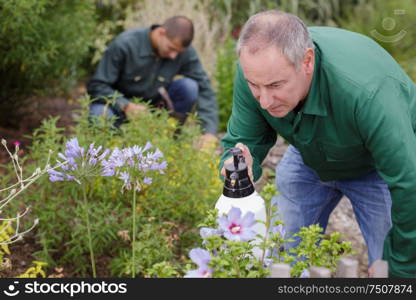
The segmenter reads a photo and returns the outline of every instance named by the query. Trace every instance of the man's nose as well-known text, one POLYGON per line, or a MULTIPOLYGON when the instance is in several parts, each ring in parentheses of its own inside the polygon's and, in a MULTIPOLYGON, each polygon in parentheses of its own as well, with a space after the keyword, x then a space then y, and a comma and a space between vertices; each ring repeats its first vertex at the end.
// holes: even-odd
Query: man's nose
POLYGON ((269 94, 265 89, 261 90, 260 89, 259 100, 260 104, 263 109, 268 109, 272 104, 272 98, 269 94))

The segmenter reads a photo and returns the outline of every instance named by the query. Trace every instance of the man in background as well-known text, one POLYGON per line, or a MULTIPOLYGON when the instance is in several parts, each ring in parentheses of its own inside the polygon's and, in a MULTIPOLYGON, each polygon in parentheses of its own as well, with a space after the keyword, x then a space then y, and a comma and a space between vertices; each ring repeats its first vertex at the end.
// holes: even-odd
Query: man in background
POLYGON ((195 105, 198 115, 202 122, 203 133, 201 142, 213 142, 217 140, 218 112, 216 100, 207 75, 203 68, 195 50, 191 45, 194 34, 194 28, 191 20, 183 16, 175 16, 168 19, 161 25, 155 25, 126 31, 121 34, 109 45, 100 62, 94 75, 87 85, 88 94, 95 100, 90 106, 90 115, 96 116, 105 114, 109 117, 116 117, 115 125, 118 126, 132 115, 139 114, 146 110, 146 106, 129 101, 134 97, 139 97, 155 106, 162 104, 169 109, 169 104, 173 104, 172 110, 177 114, 184 116, 192 110, 195 105), (115 98, 115 102, 107 108, 105 99, 115 98), (180 75, 181 79, 175 79, 180 75))

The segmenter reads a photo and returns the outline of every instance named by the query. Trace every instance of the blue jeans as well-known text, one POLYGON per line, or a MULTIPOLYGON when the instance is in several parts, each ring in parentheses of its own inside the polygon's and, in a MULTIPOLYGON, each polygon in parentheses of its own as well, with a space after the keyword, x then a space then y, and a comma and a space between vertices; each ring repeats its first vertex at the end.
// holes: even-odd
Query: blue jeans
MULTIPOLYGON (((198 89, 198 85, 196 81, 192 79, 186 77, 173 81, 169 86, 167 91, 172 100, 175 111, 177 112, 186 114, 186 113, 190 112, 197 99, 199 90, 198 89)), ((126 116, 123 112, 119 113, 118 111, 114 109, 111 106, 107 108, 107 117, 116 117, 114 125, 118 127, 126 120, 126 116)), ((90 116, 100 116, 104 114, 105 104, 101 103, 94 103, 96 102, 90 104, 90 116)))
MULTIPOLYGON (((344 195, 350 199, 356 218, 368 248, 368 261, 369 267, 376 260, 382 258, 384 240, 392 225, 391 216, 391 196, 387 185, 376 171, 354 179, 324 182, 320 180, 316 172, 304 164, 301 155, 295 147, 289 146, 281 161, 276 168, 276 184, 280 195, 273 198, 273 205, 277 205, 279 216, 285 224, 286 231, 289 235, 298 232, 302 226, 308 226, 312 224, 318 224, 326 230, 330 214, 344 195)), ((299 238, 293 242, 285 244, 286 249, 293 247, 299 243, 299 238)))

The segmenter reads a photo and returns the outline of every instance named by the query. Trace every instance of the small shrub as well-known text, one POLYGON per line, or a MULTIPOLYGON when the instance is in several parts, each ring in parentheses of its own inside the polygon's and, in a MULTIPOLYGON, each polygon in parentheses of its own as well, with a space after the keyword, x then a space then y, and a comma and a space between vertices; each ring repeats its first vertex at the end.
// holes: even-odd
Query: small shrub
POLYGON ((227 123, 229 118, 231 114, 233 94, 233 83, 235 74, 237 59, 235 48, 235 42, 230 36, 218 51, 216 66, 215 78, 217 95, 217 99, 219 110, 219 131, 226 131, 227 127, 227 123))
POLYGON ((92 34, 95 28, 95 13, 92 1, 75 0, 71 1, 49 0, 0 0, 0 38, 1 42, 0 53, 0 78, 2 78, 2 87, 0 91, 0 121, 1 125, 17 126, 19 119, 15 117, 17 111, 28 97, 42 93, 62 92, 74 86, 75 81, 80 77, 80 64, 87 54, 92 41, 92 34))

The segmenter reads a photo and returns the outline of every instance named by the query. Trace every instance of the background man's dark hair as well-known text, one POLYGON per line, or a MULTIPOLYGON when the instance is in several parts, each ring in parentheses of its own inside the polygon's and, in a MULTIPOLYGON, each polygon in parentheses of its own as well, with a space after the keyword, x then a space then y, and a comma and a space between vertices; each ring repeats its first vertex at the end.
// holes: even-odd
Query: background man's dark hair
POLYGON ((179 39, 181 42, 183 47, 188 47, 191 43, 193 39, 194 33, 194 29, 192 21, 188 18, 183 16, 173 16, 166 20, 162 26, 166 31, 167 37, 171 39, 179 39))

